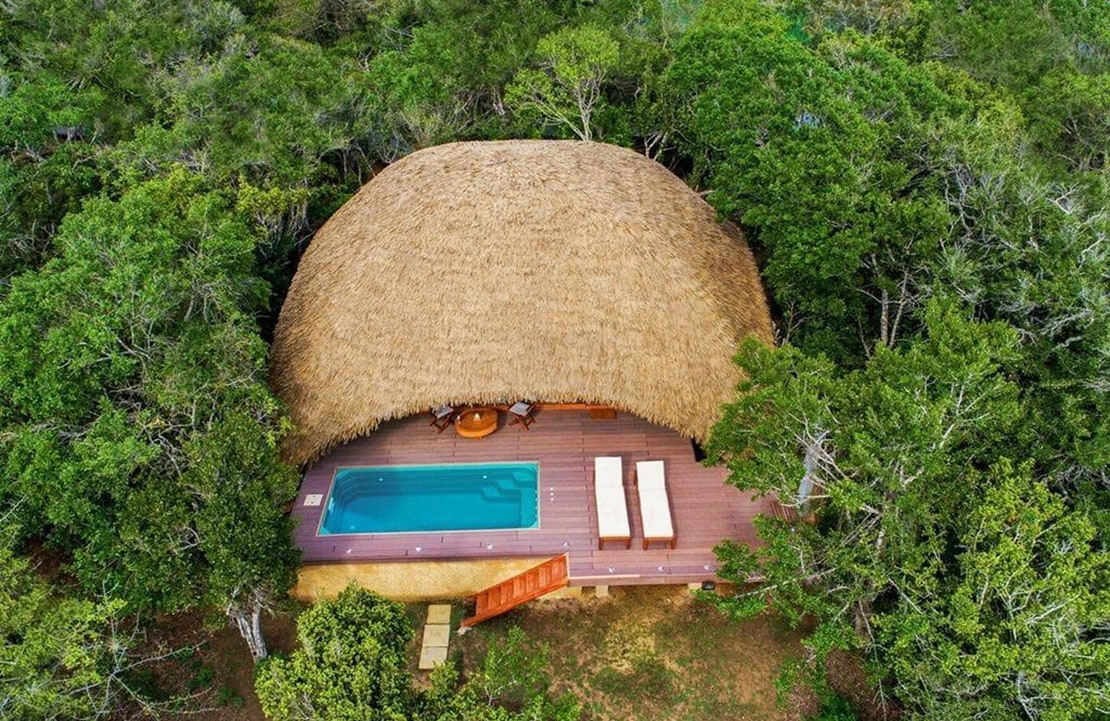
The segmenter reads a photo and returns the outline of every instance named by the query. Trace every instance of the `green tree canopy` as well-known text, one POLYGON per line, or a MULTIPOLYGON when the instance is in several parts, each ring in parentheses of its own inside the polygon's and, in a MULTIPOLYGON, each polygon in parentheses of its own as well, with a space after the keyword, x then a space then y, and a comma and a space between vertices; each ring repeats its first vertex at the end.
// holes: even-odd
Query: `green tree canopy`
MULTIPOLYGON (((124 603, 117 600, 94 602, 61 597, 34 572, 27 560, 13 554, 8 526, 4 524, 0 541, 0 629, 0 715, 14 721, 42 719, 89 718, 112 710, 116 695, 124 692, 111 676, 110 641, 111 622, 119 620, 124 603)), ((115 649, 124 654, 126 648, 115 649)))
POLYGON ((286 658, 273 657, 260 666, 255 686, 265 715, 277 721, 315 720, 320 721, 410 720, 451 721, 578 721, 579 707, 567 699, 550 699, 542 669, 546 664, 546 652, 527 643, 519 629, 509 633, 503 643, 494 642, 478 673, 459 689, 457 674, 450 664, 433 671, 430 688, 415 689, 406 660, 412 629, 403 605, 388 601, 351 583, 334 601, 320 601, 298 619, 299 648, 286 658))
POLYGON ((789 338, 803 347, 826 351, 840 359, 859 357, 875 340, 890 344, 898 338, 920 297, 921 265, 936 250, 949 224, 943 205, 925 178, 927 130, 936 118, 960 114, 961 104, 940 89, 927 68, 911 66, 874 41, 850 33, 831 38, 812 49, 793 36, 787 21, 758 2, 711 3, 677 45, 665 79, 685 152, 693 157, 702 180, 711 188, 710 200, 723 214, 742 220, 766 255, 763 271, 783 314, 789 338))
POLYGON ((288 587, 297 556, 290 537, 290 520, 280 509, 296 490, 297 476, 277 456, 279 406, 264 384, 265 350, 252 317, 267 300, 267 287, 257 276, 255 252, 260 236, 223 195, 203 192, 201 179, 180 170, 130 189, 118 202, 101 197, 66 219, 56 239, 61 254, 40 269, 16 277, 0 305, 0 422, 5 428, 0 449, 4 469, 0 497, 18 506, 18 519, 26 534, 40 535, 73 554, 73 570, 91 592, 104 589, 128 601, 132 610, 180 609, 215 596, 229 603, 248 596, 244 587, 281 594, 288 587))
POLYGON ((540 39, 535 50, 543 65, 540 69, 528 69, 520 71, 506 90, 506 101, 522 114, 533 114, 542 120, 587 141, 594 138, 594 117, 604 99, 604 83, 617 65, 619 58, 619 45, 606 31, 595 26, 583 25, 554 32, 540 39))
POLYGON ((708 453, 727 460, 736 486, 775 495, 783 504, 817 516, 814 525, 769 519, 756 521, 767 547, 755 552, 732 542, 720 547, 724 575, 741 582, 755 574, 767 579, 757 590, 717 601, 725 609, 744 617, 770 606, 796 623, 809 614, 820 624, 808 640, 821 660, 830 650, 860 648, 878 678, 893 671, 893 693, 912 717, 935 719, 960 717, 1081 719, 1108 706, 1101 667, 1110 648, 1097 630, 1110 621, 1106 552, 1096 543, 1094 526, 1082 511, 1065 512, 1063 499, 1032 475, 1030 463, 1016 471, 1000 459, 1017 452, 1035 437, 1022 422, 1019 388, 1008 377, 1008 367, 1020 357, 1016 334, 1004 325, 971 322, 949 304, 931 303, 926 312, 927 335, 896 351, 880 347, 863 369, 839 374, 826 359, 809 357, 789 346, 774 352, 753 343, 739 357, 751 379, 714 429, 708 453))
POLYGON ((118 162, 141 173, 161 172, 178 163, 222 182, 242 175, 256 184, 286 187, 306 185, 323 179, 334 180, 329 160, 340 166, 347 160, 359 168, 358 159, 353 157, 355 137, 363 131, 364 84, 350 62, 327 55, 317 45, 266 35, 254 36, 235 35, 215 54, 184 62, 162 77, 166 106, 163 120, 139 127, 135 139, 117 148, 118 162))
POLYGON ((902 590, 910 601, 874 620, 893 673, 899 679, 900 697, 909 703, 914 716, 926 718, 1001 718, 1088 719, 1110 710, 1110 693, 1105 684, 1110 647, 1102 633, 1110 617, 1110 555, 1096 543, 1095 528, 1083 513, 1066 511, 1063 499, 1033 477, 1028 466, 1017 470, 1004 460, 990 469, 979 483, 986 492, 959 524, 955 567, 944 589, 909 587, 902 590))
POLYGON ((303 719, 368 721, 408 719, 416 694, 406 667, 406 653, 412 631, 403 606, 350 585, 333 601, 321 601, 297 620, 300 648, 288 658, 273 658, 260 668, 256 688, 264 713, 276 721, 303 719))

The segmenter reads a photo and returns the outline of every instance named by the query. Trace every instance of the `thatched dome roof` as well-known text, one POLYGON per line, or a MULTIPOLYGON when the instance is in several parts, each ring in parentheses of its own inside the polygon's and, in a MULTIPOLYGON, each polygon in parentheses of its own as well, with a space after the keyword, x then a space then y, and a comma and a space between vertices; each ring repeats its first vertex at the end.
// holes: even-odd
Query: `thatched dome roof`
POLYGON ((459 142, 418 151, 387 168, 359 191, 319 230, 302 260, 280 315, 272 351, 271 384, 289 406, 296 430, 285 440, 285 457, 298 464, 313 460, 336 444, 367 433, 385 420, 421 412, 444 403, 492 403, 523 399, 596 402, 616 406, 690 436, 703 438, 740 378, 732 361, 739 339, 749 333, 771 343, 773 329, 752 254, 735 228, 718 225, 713 209, 664 167, 632 151, 604 144, 554 141, 459 142))

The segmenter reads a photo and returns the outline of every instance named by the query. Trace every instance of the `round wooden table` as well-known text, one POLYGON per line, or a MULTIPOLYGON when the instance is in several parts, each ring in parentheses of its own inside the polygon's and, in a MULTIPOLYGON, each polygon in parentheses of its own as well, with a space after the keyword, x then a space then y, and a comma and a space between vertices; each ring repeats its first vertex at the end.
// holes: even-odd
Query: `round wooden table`
POLYGON ((460 412, 455 419, 455 428, 458 435, 467 438, 480 438, 490 435, 498 429, 498 409, 486 407, 471 407, 460 412))

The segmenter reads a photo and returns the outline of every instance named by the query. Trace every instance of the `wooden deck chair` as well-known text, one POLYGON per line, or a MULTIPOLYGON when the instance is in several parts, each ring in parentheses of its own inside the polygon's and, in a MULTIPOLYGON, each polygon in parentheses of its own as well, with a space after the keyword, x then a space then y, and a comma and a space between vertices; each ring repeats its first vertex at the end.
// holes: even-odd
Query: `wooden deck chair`
POLYGON ((429 425, 434 425, 440 433, 453 424, 458 412, 456 408, 450 405, 444 405, 430 410, 431 420, 429 425))
POLYGON ((623 482, 622 462, 620 457, 596 457, 594 485, 598 523, 599 551, 606 541, 624 541, 627 549, 631 547, 631 534, 623 482))
POLYGON ((636 476, 643 529, 643 549, 646 550, 651 542, 668 542, 672 550, 676 547, 676 537, 673 526, 666 487, 664 465, 663 461, 644 461, 636 463, 636 476))
POLYGON ((532 415, 534 408, 533 404, 525 401, 517 401, 510 406, 507 411, 512 418, 508 425, 520 424, 524 430, 528 430, 529 426, 536 421, 532 415))

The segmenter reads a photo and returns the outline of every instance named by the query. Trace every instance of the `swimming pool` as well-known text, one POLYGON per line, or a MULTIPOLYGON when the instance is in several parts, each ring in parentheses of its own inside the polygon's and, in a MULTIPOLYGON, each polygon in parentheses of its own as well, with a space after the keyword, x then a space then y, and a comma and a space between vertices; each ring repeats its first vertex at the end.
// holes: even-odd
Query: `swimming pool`
POLYGON ((538 501, 539 464, 535 462, 508 463, 390 466, 339 469, 335 474, 318 533, 322 535, 364 533, 424 532, 537 528, 539 524, 538 501))

